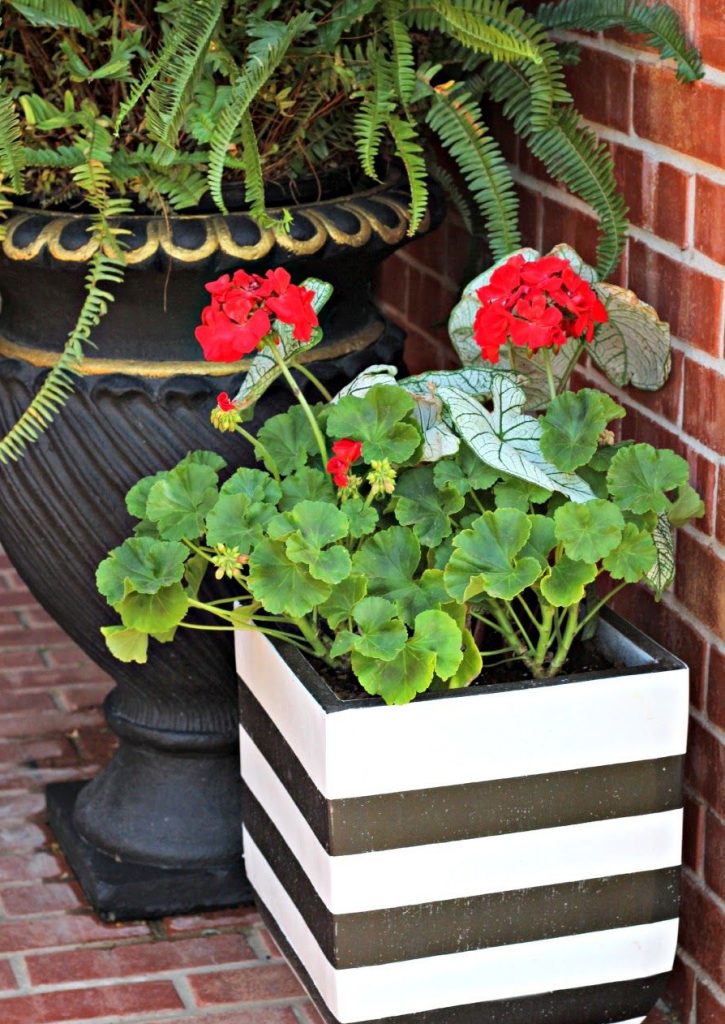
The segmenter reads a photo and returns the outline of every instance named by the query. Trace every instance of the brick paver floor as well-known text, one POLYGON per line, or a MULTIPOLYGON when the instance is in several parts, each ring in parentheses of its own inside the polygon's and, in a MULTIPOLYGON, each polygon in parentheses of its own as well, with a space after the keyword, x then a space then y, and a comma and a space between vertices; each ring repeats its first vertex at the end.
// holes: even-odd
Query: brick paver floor
MULTIPOLYGON (((0 548, 0 1024, 193 1024, 322 1024, 252 908, 152 921, 139 921, 114 925, 100 922, 89 909, 44 821, 44 787, 47 782, 92 777, 111 755, 115 741, 104 721, 99 705, 112 684, 34 602, 0 548)), ((670 1018, 656 1010, 645 1024, 668 1024, 670 1018)))

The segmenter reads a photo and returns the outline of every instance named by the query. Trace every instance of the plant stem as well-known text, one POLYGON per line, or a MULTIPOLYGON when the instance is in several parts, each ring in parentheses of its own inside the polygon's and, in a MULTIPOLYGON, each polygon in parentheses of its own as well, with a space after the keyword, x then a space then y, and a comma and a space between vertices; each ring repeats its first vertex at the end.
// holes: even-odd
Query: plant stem
POLYGON ((315 655, 328 662, 328 653, 317 632, 311 624, 307 621, 305 617, 301 617, 292 620, 310 645, 315 655))
POLYGON ((290 365, 301 373, 313 384, 324 399, 328 402, 332 401, 332 395, 312 372, 303 364, 295 360, 290 365))
POLYGON ((275 462, 266 448, 262 443, 244 428, 238 424, 236 428, 236 432, 251 444, 254 452, 258 451, 262 458, 269 468, 276 481, 279 482, 280 476, 275 462))
POLYGON ((496 621, 498 630, 502 634, 513 650, 517 651, 524 662, 531 671, 535 672, 536 666, 531 656, 534 654, 534 650, 526 634, 519 636, 510 621, 503 607, 494 599, 489 599, 488 606, 496 621))
POLYGON ((626 580, 615 587, 597 603, 594 607, 579 624, 578 629, 582 630, 617 593, 627 585, 626 580))
POLYGON ((547 652, 551 641, 552 628, 555 612, 555 607, 547 603, 542 602, 540 606, 542 614, 542 621, 535 655, 539 671, 542 671, 547 652))
POLYGON ((556 398, 558 393, 556 383, 554 378, 550 352, 546 347, 542 351, 542 358, 546 374, 551 400, 556 398))
POLYGON ((278 350, 275 342, 271 341, 268 345, 273 357, 292 392, 302 409, 309 422, 323 462, 323 466, 327 465, 328 457, 325 442, 315 417, 301 390, 295 381, 283 357, 278 350))
POLYGON ((579 629, 578 619, 579 603, 573 605, 568 609, 565 627, 562 638, 555 655, 548 668, 546 675, 550 678, 556 676, 564 663, 569 653, 571 645, 579 629))

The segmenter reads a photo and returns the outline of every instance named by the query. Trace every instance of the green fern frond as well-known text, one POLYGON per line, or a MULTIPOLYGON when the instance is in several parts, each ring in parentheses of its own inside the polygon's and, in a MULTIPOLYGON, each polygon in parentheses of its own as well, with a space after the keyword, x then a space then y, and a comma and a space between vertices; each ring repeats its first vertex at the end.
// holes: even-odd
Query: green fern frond
POLYGON ((158 159, 172 159, 182 121, 203 67, 206 56, 224 7, 224 0, 187 0, 178 10, 176 26, 158 61, 158 71, 154 74, 153 67, 147 70, 143 80, 152 79, 146 115, 149 136, 158 143, 158 159))
POLYGON ((521 242, 517 224, 518 201, 513 182, 504 157, 497 143, 488 133, 480 118, 480 111, 464 85, 449 88, 440 87, 433 91, 432 103, 427 116, 427 123, 456 162, 483 217, 487 228, 491 249, 495 257, 499 258, 520 247, 521 242))
POLYGON ((84 158, 83 150, 79 146, 71 145, 59 145, 54 149, 36 149, 25 146, 22 151, 23 161, 26 168, 70 168, 79 164, 84 158))
POLYGON ((86 35, 95 35, 95 29, 84 12, 71 0, 7 0, 10 6, 23 15, 31 25, 75 29, 86 35))
POLYGON ((474 224, 474 212, 469 198, 457 185, 451 173, 437 162, 434 157, 429 155, 428 160, 428 166, 429 176, 442 188, 449 206, 456 210, 460 217, 466 231, 469 235, 473 235, 475 229, 474 224))
POLYGON ((428 200, 427 169, 424 153, 414 126, 409 122, 393 115, 388 122, 395 146, 395 153, 403 163, 406 173, 411 194, 410 221, 407 233, 410 236, 414 235, 420 226, 426 212, 428 200))
POLYGON ((499 61, 531 60, 535 63, 542 63, 537 47, 518 33, 506 30, 490 22, 491 14, 487 8, 501 7, 503 14, 506 5, 482 2, 475 5, 478 9, 474 12, 444 0, 433 0, 433 7, 440 17, 443 29, 465 47, 499 61))
POLYGON ((362 170, 369 178, 377 179, 376 161, 379 154, 388 120, 394 109, 392 98, 393 93, 390 68, 383 52, 370 44, 367 55, 372 71, 372 87, 363 93, 361 105, 355 115, 353 125, 355 143, 362 170))
POLYGON ((613 28, 621 28, 633 34, 644 35, 647 43, 655 47, 663 58, 670 58, 676 61, 678 80, 691 82, 703 77, 704 72, 700 55, 696 47, 689 45, 676 11, 666 4, 645 4, 632 0, 600 0, 595 4, 588 0, 560 0, 560 2, 543 4, 537 11, 536 19, 549 29, 603 31, 613 28))
POLYGON ((380 0, 342 0, 342 2, 335 5, 331 13, 318 22, 318 35, 321 47, 327 50, 333 50, 344 34, 359 21, 373 11, 379 4, 380 0))
POLYGON ((86 296, 76 324, 69 336, 59 360, 50 371, 34 398, 15 424, 0 441, 0 463, 6 464, 19 459, 28 444, 36 441, 47 430, 74 390, 78 369, 83 356, 83 346, 89 342, 91 332, 107 310, 109 301, 113 301, 113 296, 104 285, 120 283, 122 271, 116 260, 110 259, 99 248, 91 259, 86 279, 86 296))
POLYGON ((260 154, 254 130, 254 125, 248 109, 242 117, 241 126, 241 137, 244 171, 245 199, 249 206, 251 215, 256 218, 259 225, 263 227, 271 227, 274 223, 266 212, 264 179, 260 154))
POLYGON ((401 19, 404 8, 403 0, 384 0, 383 9, 393 51, 392 72, 397 93, 404 109, 408 110, 416 84, 413 42, 407 28, 401 19))
POLYGON ((209 190, 219 209, 227 213, 222 195, 221 186, 227 152, 244 115, 262 87, 282 61, 296 36, 310 25, 309 16, 305 14, 294 17, 275 40, 268 46, 264 59, 257 54, 247 64, 232 89, 228 100, 218 119, 210 144, 208 175, 209 190))
POLYGON ((552 177, 563 182, 593 208, 599 217, 601 232, 597 247, 597 268, 600 278, 604 279, 614 270, 621 254, 627 229, 627 207, 618 187, 610 154, 606 145, 598 141, 594 133, 582 125, 577 111, 572 107, 564 107, 556 112, 554 124, 547 130, 531 133, 526 140, 531 152, 544 163, 552 177))
POLYGON ((21 140, 21 129, 17 113, 12 99, 4 94, 0 99, 0 174, 7 177, 13 190, 20 195, 23 190, 24 151, 21 140))

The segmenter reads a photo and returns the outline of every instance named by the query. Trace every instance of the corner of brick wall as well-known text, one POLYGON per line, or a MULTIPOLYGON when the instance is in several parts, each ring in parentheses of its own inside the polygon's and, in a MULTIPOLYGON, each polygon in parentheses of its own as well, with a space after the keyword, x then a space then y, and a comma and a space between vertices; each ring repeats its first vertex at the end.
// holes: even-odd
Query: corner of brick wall
MULTIPOLYGON (((651 51, 618 34, 582 36, 582 63, 570 74, 570 85, 581 113, 611 149, 630 211, 631 231, 621 264, 613 279, 631 288, 670 322, 673 338, 673 367, 669 383, 658 393, 614 392, 629 410, 624 429, 639 440, 673 448, 689 460, 692 481, 708 503, 706 517, 678 532, 676 584, 658 605, 641 587, 625 591, 618 606, 629 618, 689 663, 692 678, 689 748, 686 771, 685 862, 679 957, 663 1007, 646 1024, 668 1019, 683 1024, 725 1024, 725 602, 725 366, 723 348, 725 328, 725 0, 676 0, 675 5, 707 62, 705 78, 694 85, 677 84, 671 67, 661 66, 651 51)), ((384 265, 377 287, 384 311, 408 331, 406 356, 411 372, 457 365, 443 325, 456 300, 467 255, 468 238, 454 216, 448 216, 440 229, 403 249, 384 265)), ((514 138, 502 138, 519 186, 524 241, 542 250, 559 241, 567 241, 591 259, 594 221, 587 207, 545 176, 514 138)), ((607 384, 592 367, 583 368, 584 379, 598 387, 607 384)))

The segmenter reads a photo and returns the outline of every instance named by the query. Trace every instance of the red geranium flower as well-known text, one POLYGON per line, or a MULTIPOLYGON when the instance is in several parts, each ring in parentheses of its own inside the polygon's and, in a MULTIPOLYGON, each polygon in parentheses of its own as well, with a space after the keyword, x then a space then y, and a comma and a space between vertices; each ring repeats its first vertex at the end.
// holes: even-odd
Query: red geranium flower
POLYGON ((473 332, 484 358, 493 363, 498 363, 500 348, 507 341, 533 352, 544 347, 558 347, 566 343, 569 337, 584 337, 587 342, 592 340, 596 324, 608 320, 606 309, 590 285, 578 275, 567 261, 555 256, 548 256, 528 262, 518 253, 493 272, 488 284, 477 290, 477 296, 482 305, 475 317, 473 332))
POLYGON ((235 403, 230 399, 227 392, 218 393, 217 400, 217 407, 224 412, 230 412, 236 409, 235 403))
POLYGON ((261 309, 256 310, 243 325, 231 320, 218 303, 214 302, 202 311, 202 325, 196 328, 195 337, 202 347, 207 360, 217 362, 234 362, 253 351, 270 330, 270 321, 266 312, 261 309))
POLYGON ((342 488, 348 485, 349 479, 347 474, 353 462, 362 456, 362 442, 347 439, 341 439, 332 445, 333 457, 328 460, 326 471, 331 475, 336 486, 342 488))
POLYGON ((290 285, 284 294, 274 297, 270 297, 267 301, 267 306, 282 322, 293 326, 293 334, 296 340, 306 342, 310 340, 313 328, 318 326, 319 321, 312 305, 314 292, 300 286, 290 285))

